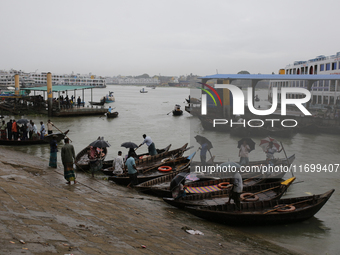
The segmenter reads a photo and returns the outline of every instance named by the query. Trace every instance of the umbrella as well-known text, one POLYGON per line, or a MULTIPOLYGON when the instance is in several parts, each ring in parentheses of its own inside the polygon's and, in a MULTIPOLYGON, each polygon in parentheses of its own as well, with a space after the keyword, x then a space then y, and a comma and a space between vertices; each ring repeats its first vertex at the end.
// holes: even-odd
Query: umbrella
POLYGON ((275 139, 268 136, 267 138, 261 139, 259 146, 262 147, 263 151, 266 152, 269 146, 269 143, 271 142, 273 143, 273 147, 274 145, 278 151, 280 147, 280 145, 276 139, 275 141, 275 139))
POLYGON ((198 135, 197 134, 194 138, 196 139, 197 143, 199 143, 201 145, 205 144, 206 142, 208 146, 208 150, 210 150, 212 147, 213 149, 212 143, 205 137, 198 135))
POLYGON ((100 136, 97 140, 89 144, 89 146, 97 147, 100 148, 104 148, 112 146, 108 143, 109 142, 102 140, 105 138, 101 137, 100 139, 100 136))
POLYGON ((246 141, 248 146, 249 146, 250 150, 249 152, 255 149, 255 142, 250 138, 242 138, 242 139, 238 141, 238 148, 240 148, 243 143, 243 141, 246 141))
POLYGON ((27 119, 20 119, 16 121, 18 124, 26 124, 30 121, 27 119))
POLYGON ((138 148, 138 145, 132 142, 125 142, 121 144, 121 147, 130 148, 138 148))
POLYGON ((182 172, 178 174, 172 179, 172 180, 170 184, 170 189, 171 191, 177 187, 180 183, 184 184, 186 177, 189 173, 186 173, 182 172))

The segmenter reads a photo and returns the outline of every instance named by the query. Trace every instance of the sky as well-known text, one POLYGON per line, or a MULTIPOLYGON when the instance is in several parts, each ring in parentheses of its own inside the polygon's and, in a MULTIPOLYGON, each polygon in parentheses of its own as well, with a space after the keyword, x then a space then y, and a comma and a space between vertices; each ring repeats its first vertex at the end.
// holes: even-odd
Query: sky
POLYGON ((319 55, 333 55, 340 51, 338 25, 340 1, 296 0, 277 1, 269 0, 245 0, 241 1, 221 0, 127 0, 123 1, 111 0, 60 0, 56 1, 46 0, 2 0, 0 12, 1 39, 0 70, 14 69, 29 72, 50 72, 54 74, 66 74, 75 73, 105 76, 130 75, 135 76, 143 74, 168 76, 191 75, 234 74, 244 70, 254 74, 265 74, 278 73, 278 70, 295 61, 311 59, 319 55))

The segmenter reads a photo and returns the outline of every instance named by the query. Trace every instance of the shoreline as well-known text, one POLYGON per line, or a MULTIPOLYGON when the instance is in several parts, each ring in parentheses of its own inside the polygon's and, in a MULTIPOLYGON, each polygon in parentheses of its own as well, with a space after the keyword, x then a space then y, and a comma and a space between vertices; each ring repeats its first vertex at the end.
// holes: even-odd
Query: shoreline
POLYGON ((26 249, 33 254, 44 253, 101 254, 110 254, 114 253, 129 254, 151 253, 160 254, 223 254, 227 251, 232 254, 297 254, 273 243, 223 225, 219 225, 199 219, 186 212, 165 204, 161 199, 146 195, 106 181, 99 178, 94 179, 87 175, 77 172, 77 185, 66 185, 60 160, 60 153, 58 157, 58 169, 48 168, 48 161, 38 157, 15 151, 10 148, 0 147, 0 188, 1 208, 0 206, 1 253, 15 252, 20 253, 26 249), (191 235, 182 230, 186 227, 201 231, 204 235, 191 235))

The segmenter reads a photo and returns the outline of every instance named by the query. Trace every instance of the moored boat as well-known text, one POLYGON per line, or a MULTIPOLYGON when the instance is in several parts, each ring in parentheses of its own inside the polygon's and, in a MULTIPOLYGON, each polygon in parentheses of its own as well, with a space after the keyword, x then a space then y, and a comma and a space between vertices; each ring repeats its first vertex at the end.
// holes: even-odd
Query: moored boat
POLYGON ((103 106, 105 103, 105 101, 96 102, 90 101, 89 100, 89 104, 99 106, 103 106))
POLYGON ((188 211, 197 216, 204 219, 222 223, 229 225, 258 225, 281 224, 286 224, 306 220, 314 216, 325 204, 334 192, 334 189, 333 189, 323 194, 301 197, 287 198, 278 200, 260 201, 255 202, 241 203, 241 211, 233 204, 229 204, 208 206, 190 207, 185 207, 188 211))
POLYGON ((175 116, 180 116, 184 113, 183 112, 180 108, 180 105, 176 104, 174 110, 172 112, 174 117, 175 116))
MULTIPOLYGON (((285 192, 295 179, 295 177, 294 177, 282 182, 276 182, 266 183, 254 185, 245 185, 242 192, 241 197, 241 202, 262 201, 280 199, 285 192)), ((217 187, 218 190, 211 192, 203 192, 194 194, 190 194, 188 191, 186 196, 177 199, 169 198, 163 198, 164 201, 176 207, 183 208, 186 206, 198 206, 221 205, 226 204, 229 200, 230 189, 223 189, 217 187)))
POLYGON ((69 130, 68 130, 64 133, 60 133, 62 132, 55 133, 48 135, 45 136, 44 139, 36 139, 18 140, 1 140, 0 138, 0 145, 17 146, 23 146, 39 144, 49 144, 52 137, 54 134, 56 137, 56 141, 59 142, 64 139, 69 130))
MULTIPOLYGON (((102 172, 107 175, 110 176, 114 175, 113 174, 113 170, 112 168, 113 164, 113 160, 108 160, 103 162, 103 167, 102 172)), ((168 152, 171 146, 171 144, 162 149, 156 149, 157 153, 160 154, 165 153, 163 152, 168 152)), ((149 155, 148 153, 144 153, 142 154, 138 154, 137 156, 138 158, 142 158, 149 155)))
POLYGON ((118 117, 118 113, 119 114, 116 110, 115 112, 111 112, 110 114, 109 111, 106 115, 107 118, 114 118, 118 117))
MULTIPOLYGON (((173 173, 166 176, 162 176, 142 183, 136 186, 140 191, 157 196, 162 197, 171 197, 172 193, 170 189, 170 184, 173 179, 178 173, 173 173)), ((207 192, 212 192, 216 191, 221 190, 218 186, 219 184, 227 182, 230 184, 231 178, 219 178, 217 179, 210 175, 200 176, 200 180, 193 182, 185 183, 186 189, 187 194, 191 194, 207 192)), ((247 178, 243 179, 243 186, 250 186, 258 184, 265 182, 264 178, 251 177, 253 178, 247 178)))
MULTIPOLYGON (((195 153, 187 157, 182 157, 182 156, 162 162, 161 164, 154 164, 150 165, 146 168, 142 168, 138 169, 137 161, 136 164, 138 174, 137 176, 138 184, 156 178, 167 175, 171 173, 189 172, 190 170, 189 166, 192 159, 195 153)), ((126 171, 125 173, 114 176, 109 177, 109 180, 114 181, 116 184, 127 185, 131 182, 128 174, 126 171)))

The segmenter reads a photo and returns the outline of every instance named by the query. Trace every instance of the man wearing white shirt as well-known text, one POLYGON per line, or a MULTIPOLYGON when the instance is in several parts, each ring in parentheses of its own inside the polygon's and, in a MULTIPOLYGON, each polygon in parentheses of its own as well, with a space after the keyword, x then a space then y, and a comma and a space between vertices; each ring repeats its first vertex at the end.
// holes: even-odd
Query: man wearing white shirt
POLYGON ((155 146, 155 145, 149 136, 146 136, 146 134, 143 134, 144 141, 139 145, 139 147, 143 145, 144 144, 145 144, 149 147, 148 148, 149 155, 156 155, 157 153, 155 146))

